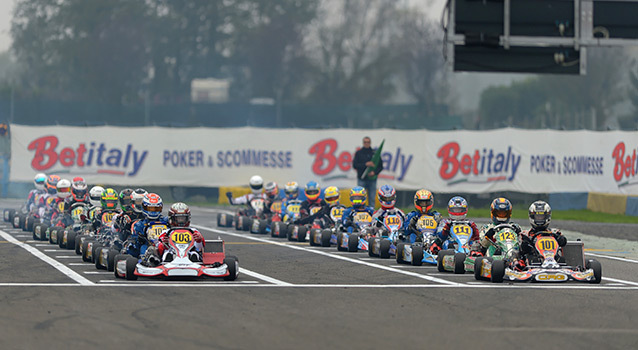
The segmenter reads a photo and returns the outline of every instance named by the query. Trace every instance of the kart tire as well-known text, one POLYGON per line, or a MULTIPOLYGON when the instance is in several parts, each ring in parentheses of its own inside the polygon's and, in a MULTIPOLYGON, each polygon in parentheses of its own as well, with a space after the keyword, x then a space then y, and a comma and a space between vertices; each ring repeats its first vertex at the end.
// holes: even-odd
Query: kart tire
POLYGON ((40 231, 41 224, 37 223, 39 224, 35 224, 32 230, 32 236, 33 240, 37 241, 41 240, 40 235, 41 237, 41 229, 40 231))
POLYGON ((253 220, 250 218, 245 217, 243 221, 242 231, 243 230, 244 231, 250 231, 250 230, 253 220))
POLYGON ((233 256, 227 256, 224 260, 224 264, 226 264, 228 268, 229 275, 224 277, 225 282, 226 281, 233 281, 237 278, 239 270, 238 264, 238 260, 233 256))
POLYGON ((125 275, 126 280, 137 280, 138 276, 134 274, 138 260, 138 259, 135 258, 130 256, 126 258, 126 277, 125 275))
POLYGON ((331 231, 326 229, 326 230, 321 231, 321 246, 324 247, 330 247, 331 244, 330 241, 332 235, 331 231))
POLYGON ((287 229, 287 237, 288 241, 292 241, 294 240, 293 236, 295 228, 298 225, 290 224, 287 229))
POLYGON ((315 237, 317 233, 318 233, 316 229, 311 229, 309 232, 309 242, 310 246, 316 246, 319 245, 315 243, 315 237))
POLYGON ((375 253, 374 250, 375 241, 380 239, 377 237, 370 237, 368 240, 368 253, 369 257, 378 257, 378 254, 375 253))
POLYGON ((502 283, 503 281, 504 276, 505 272, 505 261, 501 259, 497 259, 499 260, 493 260, 491 270, 491 281, 495 283, 502 283))
POLYGON ((13 223, 13 227, 17 229, 23 227, 25 218, 24 214, 17 214, 14 216, 13 223))
POLYGON ((46 232, 49 228, 49 225, 45 224, 47 223, 43 223, 41 224, 40 225, 40 240, 45 241, 49 240, 48 239, 46 232))
POLYGON ((281 225, 282 223, 278 221, 274 222, 273 222, 271 226, 271 237, 279 237, 279 233, 281 229, 281 225))
POLYGON ((118 262, 121 261, 126 260, 126 259, 131 256, 127 254, 116 254, 115 259, 114 257, 114 270, 113 270, 115 278, 124 278, 125 276, 119 274, 117 269, 115 267, 116 267, 118 262))
POLYGON ((67 235, 67 241, 68 239, 68 228, 64 228, 66 229, 62 230, 58 238, 58 246, 61 248, 66 249, 67 247, 67 245, 64 240, 64 235, 67 235))
POLYGON ((82 260, 85 262, 91 262, 91 257, 89 253, 89 252, 92 253, 92 249, 96 242, 88 239, 87 240, 86 238, 82 244, 82 252, 81 250, 82 260))
POLYGON ((474 262, 474 274, 475 280, 483 280, 482 276, 480 274, 481 266, 483 262, 484 257, 477 257, 474 262))
POLYGON ((306 240, 306 235, 308 231, 308 228, 305 226, 299 226, 297 237, 297 241, 300 242, 305 242, 306 240))
POLYGON ((34 226, 36 222, 36 218, 33 216, 29 216, 26 221, 26 231, 30 231, 33 230, 34 226))
POLYGON ((348 252, 357 252, 358 250, 359 238, 357 234, 350 234, 348 237, 348 252))
POLYGON ((348 249, 343 247, 342 246, 343 242, 343 238, 346 237, 346 233, 339 232, 338 234, 337 232, 337 250, 340 251, 345 251, 348 249))
POLYGON ((412 259, 411 264, 414 266, 422 266, 423 262, 422 260, 423 260, 424 255, 423 246, 419 245, 413 245, 412 248, 412 259))
POLYGON ((69 229, 68 232, 67 238, 66 249, 71 250, 77 249, 76 248, 76 239, 78 235, 73 229, 69 229))
POLYGON ((217 226, 220 227, 232 227, 233 223, 233 216, 225 213, 218 213, 217 220, 217 226))
POLYGON ((104 249, 108 249, 100 246, 95 250, 94 261, 96 269, 101 270, 105 270, 106 268, 101 263, 102 259, 101 255, 102 255, 104 249))
POLYGON ((464 263, 466 258, 466 254, 462 253, 456 253, 454 256, 454 274, 464 274, 465 272, 465 267, 464 263))
POLYGON ((49 243, 52 244, 58 244, 59 242, 59 233, 61 232, 61 228, 57 226, 53 227, 51 227, 49 233, 49 243))
POLYGON ((3 221, 6 222, 10 222, 11 216, 9 211, 13 209, 4 209, 3 212, 3 221))
POLYGON ((94 242, 93 245, 90 258, 90 262, 95 263, 96 258, 98 250, 99 248, 100 250, 103 246, 102 244, 98 242, 94 242))
POLYGON ((234 226, 236 230, 241 231, 243 228, 243 221, 245 218, 244 216, 240 216, 238 215, 235 220, 234 222, 234 226))
POLYGON ((8 218, 4 221, 11 222, 12 222, 16 214, 16 210, 14 209, 7 209, 7 214, 6 218, 8 218))
POLYGON ((75 238, 74 245, 72 249, 74 249, 76 254, 79 255, 83 254, 82 253, 82 246, 85 240, 86 240, 86 236, 83 240, 83 235, 76 235, 75 238))
POLYGON ((382 239, 380 243, 379 256, 380 258, 385 259, 389 259, 391 255, 390 254, 390 250, 392 242, 390 240, 386 239, 382 239))
POLYGON ((439 272, 446 272, 446 271, 443 264, 443 260, 445 256, 450 255, 454 255, 454 251, 450 249, 445 249, 447 250, 440 251, 437 256, 437 268, 439 272))
POLYGON ((107 271, 111 272, 114 270, 115 262, 115 258, 119 253, 118 251, 113 249, 109 249, 108 253, 107 262, 107 268, 106 266, 107 271))
POLYGON ((601 283, 602 275, 602 268, 601 264, 597 260, 593 259, 586 261, 586 268, 588 269, 590 268, 594 270, 594 279, 590 281, 589 282, 593 284, 599 284, 601 283))
POLYGON ((403 260, 403 259, 405 247, 405 243, 401 242, 402 243, 398 243, 396 251, 396 262, 399 264, 403 264, 407 262, 403 260))
POLYGON ((261 234, 266 234, 267 232, 268 222, 265 220, 260 220, 259 222, 259 226, 258 233, 261 234))

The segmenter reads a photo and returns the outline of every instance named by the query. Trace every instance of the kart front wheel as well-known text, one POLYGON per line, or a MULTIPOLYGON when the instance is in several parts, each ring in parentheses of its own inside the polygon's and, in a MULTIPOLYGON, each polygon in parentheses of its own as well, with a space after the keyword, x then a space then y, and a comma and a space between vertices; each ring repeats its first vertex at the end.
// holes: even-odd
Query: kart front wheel
POLYGON ((505 261, 500 259, 499 260, 495 260, 492 262, 491 273, 491 281, 495 283, 502 283, 503 281, 504 276, 505 272, 505 261))
POLYGON ((350 234, 348 237, 348 252, 357 252, 358 250, 359 238, 357 234, 350 234))
POLYGON ((387 239, 384 239, 380 241, 379 257, 385 259, 389 259, 390 255, 391 241, 387 239))
POLYGON ((325 230, 321 231, 321 246, 324 247, 330 247, 331 243, 330 244, 331 235, 331 231, 329 230, 325 230))
POLYGON ((369 257, 377 257, 380 255, 376 252, 375 251, 375 242, 381 238, 375 237, 370 237, 368 241, 368 253, 369 257))
POLYGON ((593 269, 594 273, 594 279, 589 282, 595 284, 599 284, 601 283, 602 275, 602 268, 601 263, 594 259, 587 261, 586 268, 589 269, 589 268, 593 269))
POLYGON ((422 266, 423 262, 422 260, 423 260, 424 255, 423 246, 419 245, 413 245, 412 248, 412 259, 411 264, 414 266, 422 266))
POLYGON ((224 276, 224 280, 229 281, 233 281, 237 278, 239 269, 237 259, 233 256, 227 256, 224 260, 224 264, 228 265, 227 266, 228 272, 228 276, 224 276))
POLYGON ((465 272, 465 268, 464 263, 466 258, 466 254, 462 253, 456 253, 454 256, 454 274, 464 274, 465 272))
POLYGON ((406 263, 406 261, 404 259, 404 257, 405 243, 402 242, 397 245, 396 254, 396 262, 399 264, 406 263))
POLYGON ((126 277, 125 275, 126 280, 137 280, 138 276, 136 274, 135 276, 135 271, 138 260, 139 259, 137 259, 133 257, 127 257, 126 260, 126 277))
POLYGON ((453 255, 454 254, 453 250, 448 249, 446 250, 440 251, 437 256, 437 268, 439 272, 446 272, 444 262, 445 257, 449 255, 453 255))

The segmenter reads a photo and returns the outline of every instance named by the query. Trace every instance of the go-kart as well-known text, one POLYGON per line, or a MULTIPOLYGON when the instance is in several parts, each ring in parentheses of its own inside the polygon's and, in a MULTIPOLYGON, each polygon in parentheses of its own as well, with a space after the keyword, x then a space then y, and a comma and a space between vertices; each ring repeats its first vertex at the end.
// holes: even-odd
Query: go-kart
POLYGON ((271 226, 271 237, 284 238, 288 238, 288 234, 289 226, 295 221, 299 219, 300 213, 301 201, 297 199, 293 199, 288 201, 283 206, 281 215, 280 216, 280 220, 273 220, 271 226))
POLYGON ((340 228, 342 216, 345 209, 346 208, 341 204, 330 207, 329 214, 332 223, 329 228, 319 229, 310 230, 309 237, 309 241, 311 246, 317 246, 328 247, 332 244, 337 244, 337 232, 340 232, 340 228))
MULTIPOLYGON (((437 230, 439 229, 439 225, 434 216, 422 214, 416 222, 416 228, 419 233, 416 241, 411 243, 407 242, 400 242, 397 244, 396 255, 396 261, 400 264, 411 264, 415 266, 420 266, 424 263, 435 265, 438 263, 437 258, 437 254, 430 249, 437 238, 437 230)), ((446 240, 443 247, 446 248, 448 244, 446 240)))
POLYGON ((216 240, 205 240, 204 250, 201 254, 201 261, 197 258, 199 254, 193 253, 194 243, 191 230, 187 228, 179 228, 168 231, 169 243, 169 252, 165 253, 160 264, 156 266, 126 254, 116 255, 115 260, 115 267, 114 271, 115 277, 130 280, 135 280, 139 277, 205 277, 221 277, 229 281, 235 280, 239 273, 238 258, 226 255, 224 241, 220 239, 216 240))
POLYGON ((78 235, 87 234, 93 229, 92 225, 89 221, 87 216, 88 210, 86 203, 79 202, 73 204, 70 210, 71 214, 72 224, 64 228, 61 232, 59 230, 56 234, 59 247, 69 249, 69 250, 76 249, 76 238, 78 235))
POLYGON ((525 256, 526 263, 524 267, 515 266, 513 262, 507 259, 503 259, 484 262, 483 269, 490 268, 490 278, 492 282, 516 281, 555 282, 576 281, 594 283, 600 283, 602 278, 602 268, 600 263, 595 259, 585 260, 584 255, 584 246, 582 241, 567 242, 565 246, 560 248, 556 239, 556 233, 549 231, 538 232, 532 242, 533 246, 532 251, 525 256))
POLYGON ((472 235, 472 229, 468 220, 453 220, 451 222, 447 249, 438 252, 437 259, 437 267, 439 272, 453 272, 456 274, 463 274, 466 270, 473 271, 475 259, 483 254, 478 251, 472 251, 470 245, 470 239, 472 235))
POLYGON ((95 258, 97 250, 106 244, 112 239, 111 225, 113 218, 118 212, 116 211, 107 210, 101 212, 100 221, 100 225, 91 237, 80 237, 81 242, 82 240, 80 251, 82 256, 82 260, 85 262, 95 263, 95 258))
MULTIPOLYGON (((371 226, 372 220, 372 215, 366 211, 362 211, 355 213, 352 219, 352 232, 344 231, 346 232, 337 232, 337 247, 338 251, 358 252, 359 250, 368 251, 368 239, 376 234, 375 229, 371 226)), ((341 227, 342 231, 345 227, 341 227)))
POLYGON ((516 263, 520 258, 520 239, 510 224, 499 224, 493 228, 495 233, 492 240, 488 240, 490 244, 483 257, 466 257, 465 271, 473 271, 476 280, 491 280, 491 265, 494 260, 504 260, 506 265, 511 265, 516 263), (473 264, 470 265, 470 259, 474 259, 473 264))
POLYGON ((234 225, 236 230, 242 231, 249 231, 251 227, 253 219, 262 217, 262 214, 264 210, 265 201, 262 197, 256 197, 251 199, 249 203, 249 207, 238 212, 234 219, 234 225))
POLYGON ((369 248, 368 252, 370 257, 378 257, 386 259, 392 255, 396 255, 396 245, 399 240, 399 236, 404 223, 402 216, 400 215, 396 211, 387 214, 381 222, 383 226, 378 232, 376 236, 371 237, 368 244, 369 248))

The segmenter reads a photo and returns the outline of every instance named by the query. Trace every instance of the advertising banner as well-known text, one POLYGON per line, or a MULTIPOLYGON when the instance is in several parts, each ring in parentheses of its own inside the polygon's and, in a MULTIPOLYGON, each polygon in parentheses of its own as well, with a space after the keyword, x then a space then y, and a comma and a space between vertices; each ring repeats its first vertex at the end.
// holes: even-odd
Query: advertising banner
POLYGON ((487 131, 368 130, 336 129, 311 130, 303 129, 229 128, 179 128, 70 127, 62 126, 40 127, 12 125, 11 181, 31 181, 36 172, 55 173, 63 177, 84 176, 88 182, 132 186, 244 186, 252 175, 259 174, 267 181, 275 181, 282 185, 289 181, 305 182, 315 180, 326 186, 353 187, 356 183, 356 173, 352 167, 354 152, 360 147, 364 136, 371 136, 373 148, 386 139, 381 157, 384 168, 378 179, 378 185, 388 183, 399 189, 427 188, 435 192, 466 192, 473 193, 507 191, 535 193, 566 192, 590 192, 638 194, 637 161, 638 133, 614 131, 605 132, 503 129, 487 131))

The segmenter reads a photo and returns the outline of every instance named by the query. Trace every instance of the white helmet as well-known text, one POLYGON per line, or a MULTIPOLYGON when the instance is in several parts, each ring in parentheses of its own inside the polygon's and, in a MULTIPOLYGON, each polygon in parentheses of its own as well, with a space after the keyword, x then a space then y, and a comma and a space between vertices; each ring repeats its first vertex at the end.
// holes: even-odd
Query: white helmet
POLYGON ((102 193, 104 190, 104 188, 100 186, 95 186, 91 188, 89 192, 90 202, 93 206, 100 206, 101 204, 101 197, 102 193))
POLYGON ((61 179, 57 184, 56 186, 57 190, 57 196, 64 199, 69 197, 71 194, 71 182, 67 179, 61 179))
POLYGON ((133 204, 133 210, 138 213, 142 213, 142 203, 144 198, 148 193, 147 191, 141 188, 136 188, 131 195, 131 197, 133 204))
POLYGON ((249 183, 251 189, 254 194, 258 194, 261 193, 263 186, 263 181, 262 177, 258 175, 255 175, 250 178, 249 183))
POLYGON ((47 178, 46 174, 42 173, 37 173, 34 178, 34 182, 36 189, 40 190, 44 190, 47 178))

